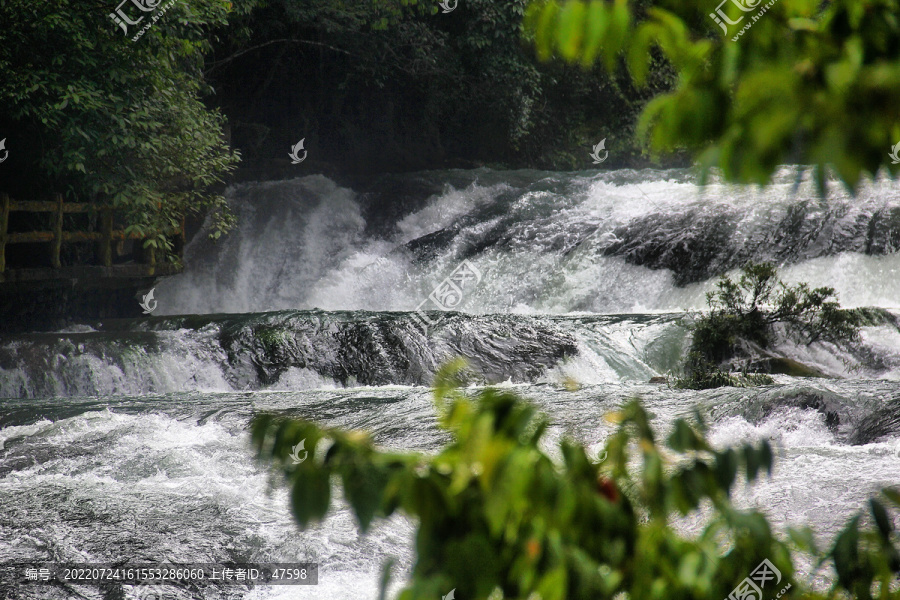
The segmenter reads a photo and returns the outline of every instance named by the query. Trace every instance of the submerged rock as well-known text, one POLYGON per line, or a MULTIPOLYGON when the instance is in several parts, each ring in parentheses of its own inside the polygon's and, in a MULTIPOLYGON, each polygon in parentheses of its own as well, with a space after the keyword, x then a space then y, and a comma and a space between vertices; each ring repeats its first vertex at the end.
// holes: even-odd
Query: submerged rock
POLYGON ((764 358, 756 359, 751 361, 748 366, 748 370, 755 373, 776 374, 788 375, 794 377, 804 377, 829 378, 829 376, 817 368, 807 365, 793 359, 785 357, 770 356, 764 358))

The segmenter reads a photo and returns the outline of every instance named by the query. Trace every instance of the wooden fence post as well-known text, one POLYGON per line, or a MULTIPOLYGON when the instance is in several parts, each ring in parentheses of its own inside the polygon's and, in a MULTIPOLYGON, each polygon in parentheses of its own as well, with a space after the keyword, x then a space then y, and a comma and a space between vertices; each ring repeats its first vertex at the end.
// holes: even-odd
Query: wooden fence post
POLYGON ((53 240, 51 243, 51 266, 54 268, 60 268, 60 254, 62 242, 63 212, 63 194, 57 194, 56 201, 56 205, 55 218, 53 232, 53 240))
POLYGON ((112 265, 112 241, 113 219, 113 213, 111 208, 103 208, 101 214, 101 226, 102 230, 101 253, 101 261, 104 267, 109 267, 112 265))
POLYGON ((0 194, 0 274, 4 273, 6 269, 6 264, 5 249, 8 238, 8 226, 10 199, 7 194, 0 194))

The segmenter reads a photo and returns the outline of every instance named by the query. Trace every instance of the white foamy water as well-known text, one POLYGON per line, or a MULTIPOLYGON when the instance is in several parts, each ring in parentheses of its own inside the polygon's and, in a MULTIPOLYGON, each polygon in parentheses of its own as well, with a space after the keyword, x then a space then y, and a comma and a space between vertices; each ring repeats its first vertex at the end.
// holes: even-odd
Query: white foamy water
POLYGON ((864 509, 868 498, 883 488, 893 486, 900 477, 900 458, 897 451, 900 437, 884 441, 855 446, 840 443, 826 425, 824 416, 818 412, 793 408, 780 411, 754 425, 737 416, 717 424, 713 429, 711 439, 718 447, 769 440, 776 450, 776 466, 771 477, 763 477, 753 486, 742 485, 737 504, 744 507, 754 507, 764 512, 778 528, 812 526, 821 544, 827 545, 846 523, 846 517, 864 509))
POLYGON ((774 185, 764 190, 713 183, 701 189, 686 170, 571 175, 516 172, 508 174, 509 183, 494 183, 501 173, 475 173, 467 187, 446 186, 410 206, 400 218, 372 229, 365 216, 365 198, 320 176, 261 184, 244 184, 228 191, 241 220, 238 230, 215 245, 200 236, 187 248, 188 270, 160 284, 157 291, 160 314, 235 312, 319 308, 329 310, 413 310, 466 257, 486 276, 476 290, 468 291, 460 308, 475 313, 566 313, 574 311, 620 313, 701 308, 717 274, 734 272, 733 258, 771 260, 783 266, 786 280, 834 286, 847 306, 900 307, 900 257, 889 253, 896 243, 890 232, 900 208, 900 194, 888 179, 866 184, 854 199, 835 186, 829 197, 819 201, 808 178, 797 187, 792 169, 784 169, 774 185), (695 272, 702 273, 699 282, 680 281, 695 272))
POLYGON ((214 419, 198 424, 195 419, 174 418, 161 412, 122 413, 116 410, 93 411, 69 418, 0 430, 8 446, 4 462, 29 456, 33 459, 0 479, 0 505, 7 518, 0 525, 0 560, 40 560, 48 543, 54 546, 54 559, 62 562, 101 563, 118 561, 204 563, 232 560, 246 562, 317 562, 320 568, 320 586, 260 589, 247 598, 294 598, 300 593, 309 598, 368 597, 380 574, 380 564, 372 558, 394 552, 408 569, 411 525, 401 518, 381 523, 365 536, 359 535, 353 516, 340 500, 327 521, 304 532, 298 531, 289 510, 289 499, 283 487, 271 488, 265 469, 253 463, 243 420, 223 409, 214 419))

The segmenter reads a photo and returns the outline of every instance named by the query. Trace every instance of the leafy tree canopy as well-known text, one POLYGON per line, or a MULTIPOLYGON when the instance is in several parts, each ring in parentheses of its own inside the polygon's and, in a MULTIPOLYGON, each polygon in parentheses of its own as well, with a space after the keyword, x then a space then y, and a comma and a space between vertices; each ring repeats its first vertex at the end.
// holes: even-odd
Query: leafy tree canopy
POLYGON ((726 177, 734 182, 767 184, 778 165, 794 161, 813 166, 820 191, 824 193, 827 169, 832 167, 847 186, 854 190, 864 176, 873 176, 883 167, 894 177, 900 168, 887 155, 900 138, 900 4, 897 0, 724 0, 661 0, 644 12, 627 0, 550 2, 535 0, 530 7, 525 28, 535 36, 538 54, 546 59, 554 55, 587 66, 600 59, 611 70, 622 55, 636 82, 647 78, 649 58, 660 51, 679 73, 677 86, 649 103, 641 116, 640 129, 656 152, 689 148, 705 171, 719 166, 726 177))
MULTIPOLYGON (((11 119, 19 140, 40 138, 39 162, 47 192, 65 187, 78 197, 122 208, 130 230, 151 237, 148 246, 163 246, 166 242, 160 233, 178 225, 184 213, 211 205, 223 209, 223 199, 208 190, 237 163, 237 155, 225 146, 221 116, 201 103, 200 96, 206 91, 201 75, 204 54, 216 29, 226 24, 230 10, 244 10, 224 0, 144 1, 145 11, 131 1, 120 5, 127 18, 138 23, 123 29, 109 16, 117 10, 116 2, 104 0, 5 0, 0 3, 0 104, 11 119)), ((228 228, 228 213, 220 210, 219 228, 228 228)))
POLYGON ((672 85, 673 70, 660 60, 653 64, 646 88, 637 91, 625 73, 609 74, 601 68, 586 70, 562 63, 539 63, 530 47, 522 42, 522 22, 528 0, 463 0, 450 14, 441 12, 438 1, 350 0, 338 3, 322 0, 271 0, 233 21, 228 35, 215 45, 206 71, 235 126, 234 137, 249 165, 256 159, 280 154, 301 135, 308 136, 311 160, 323 160, 322 170, 337 162, 345 173, 367 175, 406 170, 500 164, 539 168, 570 169, 590 166, 589 148, 605 137, 617 150, 611 160, 626 164, 642 154, 633 143, 637 114, 653 94, 672 85))

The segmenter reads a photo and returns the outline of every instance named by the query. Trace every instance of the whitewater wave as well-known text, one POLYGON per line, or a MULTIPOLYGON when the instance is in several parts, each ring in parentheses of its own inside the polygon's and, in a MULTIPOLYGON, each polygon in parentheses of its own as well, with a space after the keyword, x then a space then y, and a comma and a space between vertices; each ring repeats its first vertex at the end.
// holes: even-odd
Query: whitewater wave
MULTIPOLYGON (((470 363, 474 384, 556 384, 571 381, 584 385, 640 382, 680 372, 689 344, 692 315, 683 313, 561 316, 512 314, 484 315, 432 312, 428 317, 434 324, 425 329, 415 313, 282 311, 256 314, 155 318, 99 324, 90 332, 21 335, 11 341, 0 340, 0 397, 15 398, 110 396, 138 396, 185 392, 228 392, 246 390, 301 390, 372 386, 429 386, 440 367, 460 355, 470 363)), ((770 349, 774 356, 790 357, 822 375, 834 378, 900 380, 900 330, 887 319, 883 325, 863 327, 861 341, 845 347, 823 342, 809 345, 785 341, 770 349)))
POLYGON ((296 309, 413 311, 466 259, 485 274, 477 289, 467 290, 457 310, 473 313, 565 314, 579 311, 605 314, 699 309, 717 276, 732 272, 749 260, 770 260, 782 266, 788 279, 835 287, 846 306, 900 307, 900 195, 889 178, 867 183, 854 198, 833 185, 829 197, 820 200, 809 177, 786 167, 766 189, 713 182, 702 188, 691 170, 574 173, 457 171, 395 176, 360 194, 318 175, 288 181, 244 184, 229 188, 227 195, 239 218, 238 229, 216 244, 199 235, 186 248, 186 272, 162 282, 156 290, 160 314, 234 313, 296 309))

